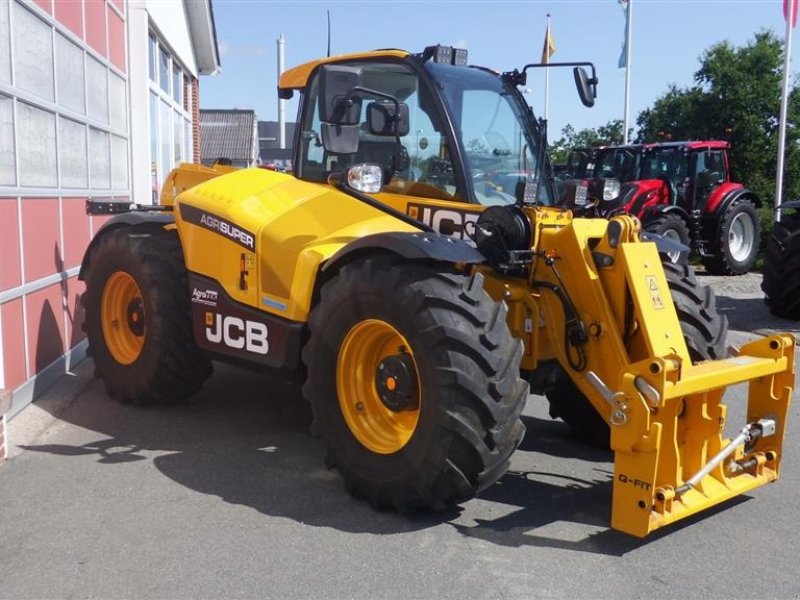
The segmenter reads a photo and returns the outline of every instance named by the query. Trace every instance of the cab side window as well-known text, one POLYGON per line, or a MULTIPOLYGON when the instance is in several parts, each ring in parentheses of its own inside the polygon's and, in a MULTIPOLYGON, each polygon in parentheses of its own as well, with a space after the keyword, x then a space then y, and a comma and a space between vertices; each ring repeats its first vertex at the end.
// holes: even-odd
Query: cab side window
POLYGON ((382 101, 364 94, 359 128, 359 146, 356 153, 344 155, 327 152, 322 145, 321 124, 319 116, 319 94, 318 77, 314 76, 307 94, 300 137, 300 160, 298 166, 298 176, 306 180, 324 182, 330 173, 346 169, 350 165, 364 162, 384 165, 384 192, 442 199, 455 199, 460 197, 447 141, 433 107, 415 72, 408 67, 395 63, 364 62, 352 64, 362 68, 364 87, 388 94, 407 104, 409 115, 409 132, 400 138, 402 147, 398 148, 395 137, 370 134, 367 124, 367 113, 370 103, 382 101), (391 171, 392 158, 399 153, 403 169, 396 172, 391 171))

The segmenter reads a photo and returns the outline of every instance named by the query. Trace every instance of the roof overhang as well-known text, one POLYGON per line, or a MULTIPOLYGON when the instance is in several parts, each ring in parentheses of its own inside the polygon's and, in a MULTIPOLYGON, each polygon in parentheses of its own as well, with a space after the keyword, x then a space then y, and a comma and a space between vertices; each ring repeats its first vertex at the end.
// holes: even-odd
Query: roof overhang
POLYGON ((184 4, 186 11, 198 72, 202 75, 213 75, 221 71, 221 65, 217 40, 212 3, 211 0, 185 0, 184 4))
POLYGON ((364 59, 387 57, 405 58, 409 56, 409 52, 402 50, 396 50, 381 50, 340 55, 314 60, 285 71, 281 76, 278 85, 279 89, 288 90, 301 89, 305 87, 309 77, 314 69, 323 64, 364 59))

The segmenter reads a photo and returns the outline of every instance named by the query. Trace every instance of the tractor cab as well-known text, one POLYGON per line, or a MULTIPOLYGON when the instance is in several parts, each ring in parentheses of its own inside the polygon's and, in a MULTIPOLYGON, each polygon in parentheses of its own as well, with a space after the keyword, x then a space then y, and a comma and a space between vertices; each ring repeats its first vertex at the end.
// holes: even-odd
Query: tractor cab
MULTIPOLYGON (((374 195, 378 200, 447 234, 463 238, 465 228, 486 206, 528 203, 555 205, 557 196, 542 129, 518 88, 524 81, 524 71, 501 74, 488 69, 466 66, 466 51, 434 45, 418 55, 392 50, 324 59, 286 72, 280 80, 284 96, 296 89, 304 95, 295 158, 295 175, 302 180, 323 183, 339 177, 358 191, 374 195)), ((582 70, 575 76, 590 103, 593 83, 582 70)))

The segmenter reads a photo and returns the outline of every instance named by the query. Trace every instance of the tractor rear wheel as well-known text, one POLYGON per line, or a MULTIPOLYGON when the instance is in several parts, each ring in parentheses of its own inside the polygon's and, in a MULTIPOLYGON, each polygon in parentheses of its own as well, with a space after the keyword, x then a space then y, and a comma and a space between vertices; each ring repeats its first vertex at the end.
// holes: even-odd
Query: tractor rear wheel
POLYGON ((800 320, 800 219, 795 215, 784 215, 780 223, 775 223, 764 254, 764 268, 761 288, 765 295, 766 302, 771 313, 779 317, 794 320, 800 320))
POLYGON ((339 469, 348 490, 378 508, 390 508, 405 512, 420 508, 441 509, 467 500, 497 480, 506 471, 510 457, 523 437, 524 427, 519 417, 528 395, 528 385, 518 375, 523 346, 507 330, 505 304, 493 301, 484 290, 481 273, 469 277, 449 269, 405 263, 383 255, 349 264, 322 287, 320 300, 309 317, 310 338, 302 353, 309 375, 303 390, 313 409, 315 427, 328 448, 328 464, 339 469))
POLYGON ((156 228, 130 228, 126 227, 103 234, 92 252, 86 277, 86 291, 82 298, 86 315, 84 325, 89 344, 89 353, 94 359, 97 376, 105 382, 108 394, 124 402, 140 404, 179 402, 197 391, 212 372, 211 362, 193 343, 187 276, 179 241, 175 232, 156 228))
POLYGON ((749 200, 744 199, 733 203, 724 213, 720 224, 718 240, 711 240, 709 247, 711 254, 703 258, 703 262, 709 273, 720 275, 740 275, 748 272, 756 260, 760 238, 760 226, 758 216, 754 204, 749 200))
MULTIPOLYGON (((663 267, 687 347, 693 363, 724 358, 728 354, 726 341, 728 329, 727 317, 717 312, 714 293, 709 286, 699 285, 691 266, 664 263, 663 267)), ((546 393, 550 406, 550 417, 561 419, 570 426, 573 437, 596 447, 608 448, 610 441, 610 426, 593 407, 589 401, 577 387, 567 373, 560 369, 553 384, 546 393)))
MULTIPOLYGON (((662 214, 654 218, 648 220, 644 225, 645 231, 662 236, 672 241, 677 242, 689 247, 691 242, 689 229, 685 222, 680 216, 673 214, 662 214)), ((663 261, 675 264, 687 264, 689 251, 679 252, 660 253, 663 261)))

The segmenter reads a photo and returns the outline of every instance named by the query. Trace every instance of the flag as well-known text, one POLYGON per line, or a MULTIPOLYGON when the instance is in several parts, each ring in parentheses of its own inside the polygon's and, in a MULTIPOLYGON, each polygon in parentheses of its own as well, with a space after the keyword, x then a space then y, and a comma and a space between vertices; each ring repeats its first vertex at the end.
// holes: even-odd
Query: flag
POLYGON ((793 29, 796 26, 798 18, 798 0, 783 0, 783 11, 784 17, 788 22, 789 14, 789 2, 793 3, 792 4, 792 13, 793 17, 791 25, 793 29))
POLYGON ((548 22, 542 52, 541 63, 545 64, 549 63, 550 58, 556 51, 556 47, 551 33, 550 24, 548 20, 548 22))
POLYGON ((622 69, 627 67, 628 37, 628 22, 629 0, 619 0, 619 2, 622 7, 625 20, 625 27, 621 54, 618 63, 618 68, 622 69))

